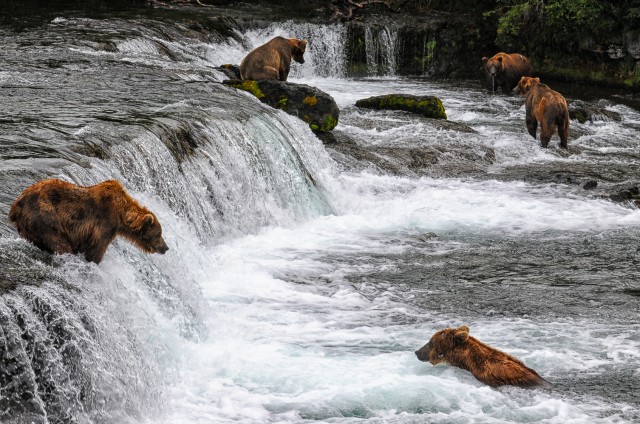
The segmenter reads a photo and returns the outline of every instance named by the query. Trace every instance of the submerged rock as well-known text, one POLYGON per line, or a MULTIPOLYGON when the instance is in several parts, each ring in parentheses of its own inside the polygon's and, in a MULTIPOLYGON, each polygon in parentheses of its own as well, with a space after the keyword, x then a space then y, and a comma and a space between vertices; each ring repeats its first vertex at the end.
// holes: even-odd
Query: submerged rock
POLYGON ((307 123, 314 132, 324 132, 333 130, 338 123, 339 115, 339 109, 334 99, 328 94, 312 86, 274 80, 241 81, 237 79, 233 79, 222 82, 240 90, 248 91, 264 103, 298 117, 307 123))
POLYGON ((571 120, 576 120, 581 123, 599 121, 621 121, 622 119, 620 114, 616 112, 608 110, 603 107, 597 106, 590 106, 580 101, 573 101, 569 106, 569 113, 571 120))
POLYGON ((447 119, 444 107, 440 99, 434 96, 419 96, 400 94, 387 94, 389 95, 377 96, 364 99, 358 100, 355 105, 362 108, 393 110, 400 110, 415 113, 429 118, 440 119, 447 119))
POLYGON ((624 186, 616 188, 609 196, 610 200, 615 202, 624 203, 628 202, 636 206, 636 207, 640 207, 640 188, 636 185, 631 184, 631 185, 624 186))

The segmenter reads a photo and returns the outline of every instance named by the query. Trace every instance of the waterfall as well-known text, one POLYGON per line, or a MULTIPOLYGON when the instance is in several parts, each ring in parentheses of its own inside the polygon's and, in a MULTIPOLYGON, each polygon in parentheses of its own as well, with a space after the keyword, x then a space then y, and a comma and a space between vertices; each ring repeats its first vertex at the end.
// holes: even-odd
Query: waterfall
MULTIPOLYGON (((64 33, 89 25, 114 37, 107 42, 93 43, 72 39, 77 44, 57 46, 56 54, 71 62, 92 61, 91 68, 100 72, 73 73, 51 71, 31 78, 45 80, 55 93, 64 87, 65 97, 50 103, 49 92, 42 98, 25 94, 21 101, 40 112, 39 119, 24 121, 29 129, 20 130, 23 120, 14 118, 15 134, 31 133, 31 137, 0 145, 5 163, 0 180, 9 190, 0 203, 5 213, 0 225, 0 420, 4 422, 60 423, 65 422, 125 423, 155 416, 168 382, 174 380, 180 361, 179 347, 185 340, 196 341, 209 337, 205 319, 208 314, 198 282, 210 276, 216 265, 209 248, 234 238, 258 232, 268 226, 290 226, 315 216, 333 213, 322 186, 334 167, 322 144, 302 121, 261 104, 253 97, 217 83, 212 73, 211 52, 240 52, 239 40, 201 35, 194 40, 192 29, 155 22, 59 20, 53 23, 64 33), (6 217, 10 203, 31 182, 52 176, 87 186, 111 178, 119 179, 130 194, 157 214, 171 250, 165 255, 148 255, 120 238, 110 246, 100 267, 86 261, 79 255, 48 255, 19 237, 6 217), (59 119, 59 113, 46 114, 51 111, 68 110, 73 120, 59 119), (110 102, 91 102, 104 95, 110 102)), ((30 84, 31 73, 23 73, 24 84, 30 84)))
MULTIPOLYGON (((299 23, 292 21, 280 23, 274 23, 265 28, 248 31, 246 35, 248 41, 243 45, 249 45, 254 48, 262 44, 275 36, 302 38, 307 39, 309 43, 305 57, 305 64, 292 63, 290 77, 301 79, 326 78, 344 78, 349 76, 348 63, 348 49, 354 50, 363 49, 363 61, 366 61, 366 74, 370 76, 395 76, 398 69, 398 60, 400 41, 399 33, 397 29, 381 26, 365 26, 364 31, 364 37, 352 39, 349 34, 350 27, 343 24, 321 24, 299 23)), ((246 53, 239 45, 236 62, 240 62, 246 53)))
POLYGON ((282 36, 288 38, 308 39, 308 46, 305 55, 305 64, 292 64, 290 76, 294 78, 305 78, 326 77, 341 78, 345 77, 346 71, 347 27, 339 24, 322 24, 298 23, 291 21, 273 24, 263 29, 248 31, 247 36, 251 42, 253 49, 276 36, 282 36))
POLYGON ((398 32, 385 27, 375 27, 367 26, 365 29, 365 45, 368 74, 372 76, 382 75, 383 76, 392 76, 396 74, 397 68, 398 32))

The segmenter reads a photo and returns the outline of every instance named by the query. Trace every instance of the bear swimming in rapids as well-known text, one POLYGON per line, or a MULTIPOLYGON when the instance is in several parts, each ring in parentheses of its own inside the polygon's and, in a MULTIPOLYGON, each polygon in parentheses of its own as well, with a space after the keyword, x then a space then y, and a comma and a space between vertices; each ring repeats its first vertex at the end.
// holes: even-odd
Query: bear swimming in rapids
POLYGON ((426 345, 414 352, 420 361, 427 361, 434 365, 445 363, 470 371, 476 379, 490 386, 495 387, 506 385, 525 387, 543 386, 549 384, 533 370, 514 357, 487 345, 469 335, 469 329, 466 325, 456 328, 450 328, 439 331, 434 334, 426 345))
POLYGON ((242 80, 250 80, 273 79, 283 81, 287 81, 288 76, 292 59, 297 62, 303 64, 305 61, 303 56, 307 45, 307 41, 293 38, 289 39, 277 36, 266 43, 252 50, 242 61, 240 65, 240 72, 242 80))
POLYGON ((165 254, 168 248, 162 236, 162 228, 156 216, 128 195, 120 183, 114 179, 92 186, 84 187, 56 179, 48 179, 36 183, 25 189, 12 205, 8 218, 16 224, 19 235, 30 241, 39 248, 50 253, 83 253, 87 261, 100 263, 110 243, 118 236, 123 236, 145 252, 165 254))
POLYGON ((540 83, 540 78, 522 77, 517 86, 513 91, 516 94, 521 94, 525 96, 526 126, 530 135, 536 139, 538 122, 541 126, 540 135, 540 141, 543 148, 547 147, 554 132, 557 125, 558 133, 561 141, 560 146, 566 149, 569 129, 570 120, 567 101, 561 94, 540 83))
POLYGON ((484 66, 487 79, 487 83, 491 91, 495 91, 500 87, 505 93, 509 93, 515 87, 522 76, 529 76, 531 72, 531 65, 526 57, 517 53, 509 54, 501 52, 495 55, 491 58, 483 57, 482 59, 484 66))

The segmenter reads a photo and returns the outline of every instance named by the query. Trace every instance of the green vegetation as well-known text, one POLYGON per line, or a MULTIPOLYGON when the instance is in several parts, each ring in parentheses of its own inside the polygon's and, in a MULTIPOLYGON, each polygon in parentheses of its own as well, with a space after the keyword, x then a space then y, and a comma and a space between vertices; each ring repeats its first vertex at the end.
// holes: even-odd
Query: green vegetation
POLYGON ((265 95, 260 89, 257 81, 251 80, 244 81, 240 81, 229 83, 232 87, 246 91, 252 94, 259 99, 264 98, 265 95))
POLYGON ((485 13, 497 17, 496 42, 499 50, 520 52, 528 56, 537 71, 543 74, 574 81, 579 80, 587 80, 602 83, 621 83, 631 87, 640 88, 640 77, 636 61, 622 49, 626 39, 640 38, 640 0, 497 0, 494 10, 485 13))
POLYGON ((274 108, 279 109, 286 110, 286 109, 288 105, 288 98, 284 97, 283 97, 275 104, 274 108))
MULTIPOLYGON (((320 126, 320 131, 327 132, 332 130, 337 126, 338 122, 338 120, 334 117, 330 115, 325 118, 321 127, 320 126)), ((313 126, 312 124, 311 128, 314 129, 313 126)))

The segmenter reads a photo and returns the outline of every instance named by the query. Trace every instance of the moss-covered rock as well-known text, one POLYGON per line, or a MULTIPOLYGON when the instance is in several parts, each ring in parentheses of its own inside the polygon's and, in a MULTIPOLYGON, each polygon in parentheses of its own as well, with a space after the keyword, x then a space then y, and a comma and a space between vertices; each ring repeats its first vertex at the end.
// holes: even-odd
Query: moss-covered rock
POLYGON ((305 121, 313 131, 320 132, 332 131, 338 123, 339 117, 339 109, 333 98, 328 94, 314 87, 306 85, 274 80, 242 81, 236 80, 226 80, 224 84, 249 92, 265 103, 273 107, 284 111, 305 121))
POLYGON ((393 110, 400 110, 415 113, 429 118, 440 119, 447 119, 444 107, 440 99, 434 96, 417 96, 401 94, 387 94, 389 95, 377 96, 359 100, 355 103, 357 107, 376 109, 393 110))
POLYGON ((228 80, 224 82, 235 88, 243 90, 248 92, 252 94, 259 99, 263 99, 266 95, 261 91, 257 81, 249 80, 245 81, 235 80, 228 80))

